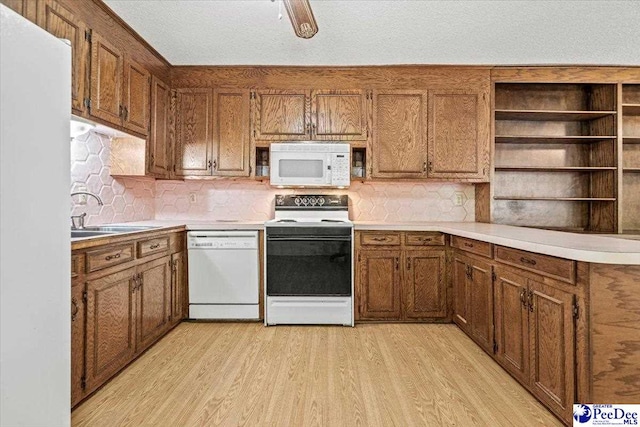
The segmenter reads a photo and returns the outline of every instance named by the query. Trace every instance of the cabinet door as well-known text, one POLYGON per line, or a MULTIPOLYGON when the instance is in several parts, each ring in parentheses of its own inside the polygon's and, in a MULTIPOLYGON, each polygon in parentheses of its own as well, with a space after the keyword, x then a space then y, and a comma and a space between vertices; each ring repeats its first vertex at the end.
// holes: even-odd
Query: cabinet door
POLYGON ((371 150, 372 162, 372 176, 382 178, 421 178, 427 176, 427 128, 426 123, 427 95, 426 91, 373 91, 373 138, 371 150))
POLYGON ((541 283, 529 280, 530 309, 529 322, 530 346, 530 387, 533 393, 549 408, 565 420, 570 420, 572 413, 572 406, 575 400, 575 331, 573 315, 574 295, 541 283))
POLYGON ((84 23, 76 18, 70 11, 62 6, 54 0, 46 0, 38 5, 38 25, 56 37, 66 39, 71 42, 72 54, 72 83, 71 87, 72 105, 73 112, 80 115, 85 111, 84 100, 88 95, 86 92, 88 76, 87 71, 89 50, 88 50, 89 44, 86 39, 87 29, 84 23))
POLYGON ((470 297, 470 317, 471 333, 476 342, 488 352, 493 352, 493 296, 492 267, 489 263, 480 261, 473 259, 470 264, 471 274, 471 281, 469 293, 470 297))
POLYGON ((170 172, 169 140, 168 135, 168 126, 170 103, 170 87, 153 75, 151 83, 151 125, 148 146, 148 173, 162 177, 168 177, 170 172))
POLYGON ((359 253, 360 279, 360 319, 376 319, 399 320, 401 316, 401 276, 400 269, 401 251, 382 251, 364 250, 359 253))
POLYGON ((208 89, 177 89, 177 124, 176 138, 174 150, 174 163, 176 175, 188 175, 197 176, 210 175, 212 166, 212 91, 208 89))
POLYGON ((13 10, 27 19, 33 22, 37 22, 36 12, 36 8, 37 4, 35 0, 0 0, 0 4, 3 4, 13 10))
POLYGON ((116 125, 120 126, 122 122, 123 104, 122 99, 123 56, 120 50, 115 47, 98 34, 94 32, 92 33, 91 54, 91 101, 90 114, 95 117, 116 125))
POLYGON ((88 393, 103 383, 122 368, 133 358, 135 351, 135 288, 133 278, 135 274, 135 269, 131 268, 120 272, 87 282, 86 359, 86 388, 88 393))
POLYGON ((469 333, 469 291, 468 268, 467 259, 454 252, 452 271, 453 275, 452 279, 454 299, 453 310, 453 320, 460 328, 469 333))
POLYGON ((303 90, 258 90, 256 94, 254 129, 254 138, 258 140, 311 140, 310 107, 310 92, 303 90))
POLYGON ((172 312, 171 316, 174 323, 177 323, 186 317, 187 291, 186 286, 184 262, 185 258, 183 251, 172 255, 172 312))
POLYGON ((512 273, 496 268, 496 280, 494 285, 495 305, 495 338, 497 346, 496 358, 508 372, 526 385, 529 381, 529 345, 528 330, 527 279, 512 273))
POLYGON ((428 176, 434 178, 456 178, 477 179, 488 178, 489 144, 489 117, 488 110, 483 107, 482 96, 475 92, 443 91, 429 91, 428 154, 429 159, 428 176))
POLYGON ((213 157, 212 174, 220 176, 250 176, 249 162, 250 142, 250 91, 246 89, 217 89, 214 91, 213 120, 213 157))
POLYGON ((81 282, 72 284, 71 295, 71 407, 75 406, 81 399, 84 395, 83 379, 84 375, 85 335, 85 307, 83 299, 84 288, 84 284, 81 282))
POLYGON ((146 136, 149 128, 149 104, 150 82, 150 74, 146 69, 128 58, 126 59, 124 69, 124 97, 123 126, 130 130, 146 136))
POLYGON ((428 318, 442 318, 447 316, 446 303, 445 252, 441 250, 423 250, 419 251, 405 251, 404 293, 405 305, 405 317, 409 319, 428 318))
POLYGON ((139 280, 137 296, 139 300, 137 322, 137 352, 143 351, 161 335, 165 332, 169 325, 171 313, 171 286, 170 257, 168 256, 144 264, 138 267, 139 280))
POLYGON ((367 104, 364 90, 314 90, 312 94, 312 132, 314 140, 362 141, 366 140, 368 135, 367 118, 367 104))

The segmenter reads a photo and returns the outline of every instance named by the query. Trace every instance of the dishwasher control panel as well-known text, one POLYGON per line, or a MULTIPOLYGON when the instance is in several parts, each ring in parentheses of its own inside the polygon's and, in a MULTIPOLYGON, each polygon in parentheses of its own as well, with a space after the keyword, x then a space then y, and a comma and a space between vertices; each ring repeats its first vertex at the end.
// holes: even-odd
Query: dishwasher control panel
POLYGON ((258 240, 257 232, 249 233, 236 233, 206 232, 188 232, 188 249, 258 249, 258 240))

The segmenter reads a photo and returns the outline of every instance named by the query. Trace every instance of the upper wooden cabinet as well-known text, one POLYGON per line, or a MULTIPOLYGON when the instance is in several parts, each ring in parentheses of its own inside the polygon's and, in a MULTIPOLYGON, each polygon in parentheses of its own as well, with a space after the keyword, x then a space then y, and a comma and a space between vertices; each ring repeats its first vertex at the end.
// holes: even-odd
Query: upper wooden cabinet
POLYGON ((311 104, 312 118, 311 122, 312 138, 318 140, 357 141, 364 141, 368 139, 367 94, 362 90, 313 90, 311 94, 311 104))
POLYGON ((129 58, 125 58, 121 51, 97 33, 93 32, 91 36, 91 82, 90 115, 142 135, 147 135, 149 124, 149 108, 150 74, 141 66, 129 58))
POLYGON ((486 95, 475 92, 455 91, 429 91, 428 124, 428 177, 433 178, 488 179, 489 155, 489 108, 486 95))
POLYGON ((414 90, 406 91, 395 90, 389 91, 375 90, 373 94, 373 139, 371 149, 372 168, 371 176, 375 178, 423 178, 427 176, 427 91, 414 90))
POLYGON ((255 101, 254 108, 254 128, 253 135, 256 140, 309 140, 364 141, 368 139, 368 119, 367 96, 364 90, 258 90, 254 92, 255 101))
MULTIPOLYGON (((85 111, 85 99, 88 99, 88 75, 87 71, 88 65, 89 45, 88 41, 89 35, 88 30, 84 23, 75 17, 69 10, 53 0, 43 0, 38 7, 38 13, 37 24, 44 29, 56 37, 69 40, 71 44, 72 54, 72 110, 75 114, 82 115, 85 111)), ((36 2, 32 0, 25 0, 25 7, 36 2)))
POLYGON ((214 93, 213 114, 213 155, 212 174, 220 176, 249 176, 251 171, 249 162, 250 146, 250 91, 246 89, 216 89, 214 93))
POLYGON ((249 176, 251 171, 249 162, 250 146, 250 91, 243 89, 177 89, 176 136, 174 153, 176 175, 187 176, 249 176))
POLYGON ((36 22, 37 16, 36 18, 37 12, 36 13, 37 4, 36 0, 0 0, 0 3, 5 5, 32 22, 36 22))
POLYGON ((151 174, 162 177, 169 177, 170 171, 169 132, 170 99, 171 93, 169 86, 154 76, 151 81, 151 106, 150 129, 149 140, 147 144, 147 171, 151 174))
POLYGON ((211 174, 212 160, 212 101, 213 95, 211 89, 177 89, 176 116, 176 137, 174 151, 174 170, 177 175, 205 176, 211 174))
POLYGON ((254 123, 254 138, 258 140, 311 140, 310 105, 310 91, 306 90, 257 90, 255 94, 254 123))

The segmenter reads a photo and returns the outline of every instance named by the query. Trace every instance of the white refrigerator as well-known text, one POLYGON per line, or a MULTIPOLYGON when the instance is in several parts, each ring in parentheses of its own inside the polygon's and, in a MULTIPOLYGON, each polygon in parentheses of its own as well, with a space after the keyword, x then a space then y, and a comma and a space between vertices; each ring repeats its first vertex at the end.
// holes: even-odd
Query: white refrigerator
POLYGON ((0 411, 0 426, 70 426, 70 234, 69 230, 70 148, 69 125, 71 106, 71 47, 4 6, 0 5, 0 411))

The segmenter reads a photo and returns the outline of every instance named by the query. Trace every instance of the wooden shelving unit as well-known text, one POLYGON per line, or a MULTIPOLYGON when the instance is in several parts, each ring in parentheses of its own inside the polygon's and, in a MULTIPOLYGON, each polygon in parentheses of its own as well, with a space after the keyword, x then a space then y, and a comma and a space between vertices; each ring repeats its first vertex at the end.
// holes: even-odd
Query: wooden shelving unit
POLYGON ((640 227, 640 84, 621 84, 621 104, 622 118, 621 122, 622 134, 622 149, 621 199, 619 204, 620 216, 620 233, 639 233, 640 227))
POLYGON ((618 123, 617 84, 501 83, 495 83, 495 163, 493 185, 493 222, 542 228, 596 232, 617 232, 617 161, 618 123))

